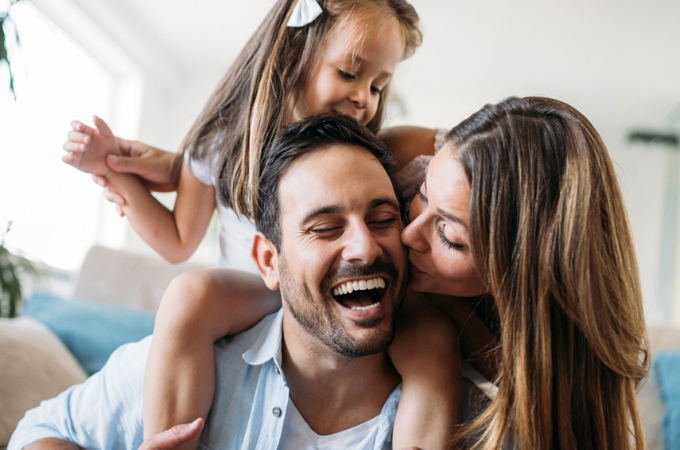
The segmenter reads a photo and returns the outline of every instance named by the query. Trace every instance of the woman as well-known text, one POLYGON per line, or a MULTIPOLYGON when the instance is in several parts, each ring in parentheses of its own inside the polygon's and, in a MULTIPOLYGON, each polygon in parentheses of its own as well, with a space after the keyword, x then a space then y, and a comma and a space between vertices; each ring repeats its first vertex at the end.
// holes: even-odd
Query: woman
MULTIPOLYGON (((497 331, 499 346, 495 353, 498 373, 496 396, 478 419, 467 428, 479 438, 473 448, 498 449, 504 446, 527 449, 616 449, 645 448, 635 394, 648 369, 643 312, 637 265, 623 200, 606 147, 588 119, 567 104, 546 98, 509 98, 495 105, 488 105, 448 132, 446 145, 433 159, 411 211, 411 223, 403 230, 402 239, 409 248, 413 289, 424 292, 468 297, 485 290, 492 299, 495 312, 487 323, 497 331)), ((452 310, 449 297, 434 296, 436 302, 459 323, 460 313, 452 310)))

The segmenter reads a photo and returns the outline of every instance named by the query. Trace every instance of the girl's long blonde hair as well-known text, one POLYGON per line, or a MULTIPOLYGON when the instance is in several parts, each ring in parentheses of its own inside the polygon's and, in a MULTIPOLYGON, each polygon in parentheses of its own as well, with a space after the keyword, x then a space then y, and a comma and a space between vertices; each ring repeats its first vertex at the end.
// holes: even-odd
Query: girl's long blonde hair
MULTIPOLYGON (((291 28, 286 25, 297 0, 278 0, 222 79, 182 143, 181 152, 189 152, 190 158, 219 162, 217 170, 217 187, 221 202, 234 209, 238 215, 253 216, 256 210, 261 149, 285 124, 282 120, 290 114, 290 109, 303 90, 308 70, 330 33, 346 20, 359 14, 378 20, 388 17, 395 17, 402 27, 405 44, 405 57, 410 55, 421 42, 422 36, 418 26, 418 16, 414 8, 405 0, 318 0, 323 12, 316 20, 302 28, 291 28)), ((377 133, 382 122, 388 88, 382 90, 376 115, 368 124, 369 129, 377 133)))
POLYGON ((645 447, 636 392, 648 369, 645 326, 636 257, 624 203, 606 147, 591 123, 579 112, 565 103, 545 98, 509 98, 495 105, 488 105, 451 130, 448 137, 471 185, 470 222, 472 247, 478 270, 494 299, 500 323, 499 392, 486 411, 468 430, 481 437, 475 449, 498 450, 504 445, 530 450, 565 449, 621 450, 645 447))

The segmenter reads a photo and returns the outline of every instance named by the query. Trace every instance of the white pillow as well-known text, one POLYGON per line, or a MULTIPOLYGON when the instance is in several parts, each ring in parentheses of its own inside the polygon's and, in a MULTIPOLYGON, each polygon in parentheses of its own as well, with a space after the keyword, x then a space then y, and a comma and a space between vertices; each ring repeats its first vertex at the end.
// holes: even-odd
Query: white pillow
POLYGON ((29 317, 22 317, 14 319, 0 319, 0 448, 6 446, 17 424, 27 410, 39 405, 41 401, 54 397, 70 386, 85 381, 87 375, 61 341, 49 329, 39 322, 29 317))

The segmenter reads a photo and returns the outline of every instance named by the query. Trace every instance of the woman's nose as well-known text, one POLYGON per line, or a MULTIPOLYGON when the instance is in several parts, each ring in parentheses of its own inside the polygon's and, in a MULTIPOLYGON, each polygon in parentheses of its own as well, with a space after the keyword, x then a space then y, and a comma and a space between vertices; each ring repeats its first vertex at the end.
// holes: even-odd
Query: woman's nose
POLYGON ((420 215, 416 217, 402 230, 401 237, 403 244, 412 249, 419 252, 425 252, 428 248, 428 243, 424 231, 424 215, 420 215))

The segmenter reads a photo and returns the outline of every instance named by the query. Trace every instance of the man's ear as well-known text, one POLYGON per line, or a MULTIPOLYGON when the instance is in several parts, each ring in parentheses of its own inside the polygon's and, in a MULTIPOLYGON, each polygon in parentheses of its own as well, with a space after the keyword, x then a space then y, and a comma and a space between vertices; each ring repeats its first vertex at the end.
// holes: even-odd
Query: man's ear
POLYGON ((280 280, 278 276, 278 256, 274 245, 261 232, 257 232, 254 237, 251 255, 267 287, 272 290, 278 289, 280 280))

